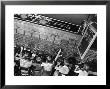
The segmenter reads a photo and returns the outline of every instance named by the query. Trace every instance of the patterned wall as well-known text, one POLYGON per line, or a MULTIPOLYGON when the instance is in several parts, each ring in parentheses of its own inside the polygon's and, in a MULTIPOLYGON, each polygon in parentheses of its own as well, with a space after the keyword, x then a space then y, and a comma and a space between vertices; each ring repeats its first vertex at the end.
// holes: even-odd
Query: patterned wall
POLYGON ((53 53, 53 55, 56 55, 57 51, 58 53, 59 48, 62 48, 63 50, 64 55, 67 57, 71 55, 71 56, 75 53, 77 53, 77 46, 79 41, 81 37, 82 36, 78 35, 64 31, 53 28, 48 27, 40 25, 27 22, 15 19, 14 18, 14 23, 15 43, 22 45, 28 46, 29 47, 33 50, 40 49, 38 50, 42 50, 49 53, 53 53))

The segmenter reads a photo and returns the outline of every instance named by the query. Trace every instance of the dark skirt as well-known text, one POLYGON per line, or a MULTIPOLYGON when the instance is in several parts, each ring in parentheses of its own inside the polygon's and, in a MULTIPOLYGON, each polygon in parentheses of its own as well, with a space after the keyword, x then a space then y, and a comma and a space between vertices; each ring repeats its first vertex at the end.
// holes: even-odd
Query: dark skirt
POLYGON ((49 71, 43 70, 42 75, 43 76, 50 76, 51 75, 51 71, 49 71))

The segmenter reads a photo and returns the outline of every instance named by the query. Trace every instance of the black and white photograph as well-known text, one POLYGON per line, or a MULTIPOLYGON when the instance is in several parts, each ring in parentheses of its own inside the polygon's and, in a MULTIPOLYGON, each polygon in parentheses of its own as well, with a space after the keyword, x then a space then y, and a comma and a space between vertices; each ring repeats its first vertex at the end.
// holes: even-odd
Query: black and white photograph
POLYGON ((105 85, 106 81, 106 5, 79 5, 75 5, 61 4, 53 3, 53 5, 44 3, 35 3, 38 5, 7 5, 5 8, 5 45, 5 60, 4 64, 5 68, 5 79, 6 85, 95 85, 99 84, 105 85))
POLYGON ((14 20, 14 48, 14 60, 13 58, 14 66, 14 76, 97 76, 97 14, 38 14, 34 13, 36 14, 14 14, 13 18, 14 20))

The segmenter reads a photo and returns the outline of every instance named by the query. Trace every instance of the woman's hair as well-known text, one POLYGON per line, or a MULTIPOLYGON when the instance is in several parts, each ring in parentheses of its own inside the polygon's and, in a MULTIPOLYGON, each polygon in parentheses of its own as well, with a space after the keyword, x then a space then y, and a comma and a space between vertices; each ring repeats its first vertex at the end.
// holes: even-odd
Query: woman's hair
POLYGON ((46 62, 46 57, 45 57, 41 59, 43 61, 41 62, 46 62))
POLYGON ((77 61, 75 57, 69 57, 68 60, 69 63, 72 64, 77 64, 77 61))

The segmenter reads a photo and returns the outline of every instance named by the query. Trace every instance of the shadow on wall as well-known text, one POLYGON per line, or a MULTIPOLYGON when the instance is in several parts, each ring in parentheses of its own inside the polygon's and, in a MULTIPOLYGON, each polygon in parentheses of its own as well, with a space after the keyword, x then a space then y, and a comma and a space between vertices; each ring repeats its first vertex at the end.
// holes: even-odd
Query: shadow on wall
POLYGON ((66 21, 74 24, 81 25, 81 23, 82 21, 87 19, 89 14, 39 14, 41 15, 48 16, 46 17, 54 18, 60 20, 66 21))

